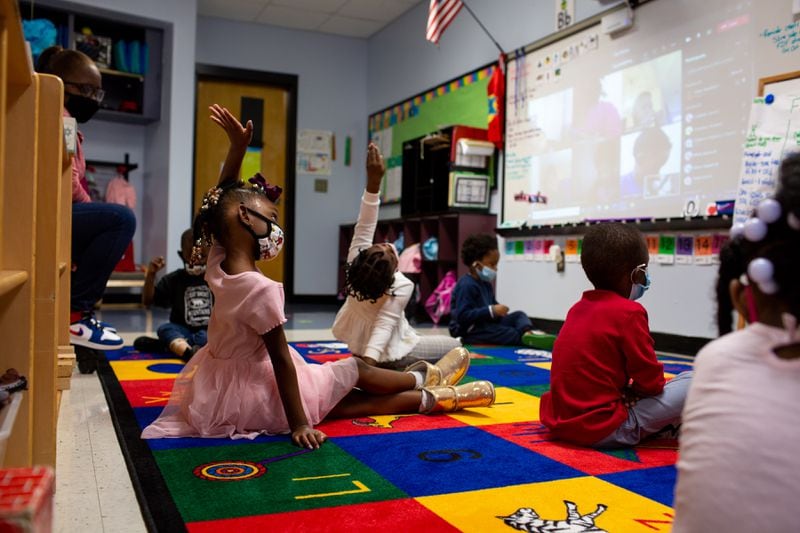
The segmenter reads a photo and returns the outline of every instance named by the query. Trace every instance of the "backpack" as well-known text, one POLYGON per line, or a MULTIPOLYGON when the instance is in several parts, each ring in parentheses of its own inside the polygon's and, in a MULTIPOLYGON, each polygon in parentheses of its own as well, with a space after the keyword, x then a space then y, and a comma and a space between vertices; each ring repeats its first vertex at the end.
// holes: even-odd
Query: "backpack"
POLYGON ((427 299, 424 306, 429 315, 434 323, 438 325, 444 315, 449 315, 451 308, 451 301, 452 293, 457 281, 456 276, 456 272, 451 270, 447 272, 443 278, 432 293, 427 299))

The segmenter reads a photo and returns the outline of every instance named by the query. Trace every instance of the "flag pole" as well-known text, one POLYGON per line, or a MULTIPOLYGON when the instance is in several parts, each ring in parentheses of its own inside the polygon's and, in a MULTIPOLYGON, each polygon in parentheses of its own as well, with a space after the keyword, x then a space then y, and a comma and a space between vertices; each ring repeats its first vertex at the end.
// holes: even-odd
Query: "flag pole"
POLYGON ((465 1, 462 0, 462 4, 464 8, 468 11, 473 18, 494 44, 500 52, 502 54, 506 54, 502 48, 499 44, 494 38, 488 30, 481 22, 465 1))

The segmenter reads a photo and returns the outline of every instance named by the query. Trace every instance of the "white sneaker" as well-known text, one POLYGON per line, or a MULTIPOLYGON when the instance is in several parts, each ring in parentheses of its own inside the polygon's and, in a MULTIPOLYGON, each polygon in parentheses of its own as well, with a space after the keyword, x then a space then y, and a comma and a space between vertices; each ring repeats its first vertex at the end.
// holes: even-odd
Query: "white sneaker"
POLYGON ((70 324, 70 340, 71 344, 82 346, 89 348, 101 350, 117 349, 122 347, 124 343, 123 339, 116 333, 104 328, 93 316, 87 316, 79 321, 70 324))

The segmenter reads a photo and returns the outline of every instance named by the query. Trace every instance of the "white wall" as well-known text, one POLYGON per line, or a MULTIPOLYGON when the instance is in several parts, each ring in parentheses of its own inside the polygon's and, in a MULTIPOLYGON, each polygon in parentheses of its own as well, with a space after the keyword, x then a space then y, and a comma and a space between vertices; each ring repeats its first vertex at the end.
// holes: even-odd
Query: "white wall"
MULTIPOLYGON (((155 255, 164 255, 167 259, 167 269, 171 270, 182 266, 174 251, 180 249, 180 235, 191 222, 191 192, 192 188, 195 42, 197 11, 197 0, 138 0, 134 2, 126 0, 79 0, 71 3, 80 6, 90 6, 163 22, 171 25, 165 32, 164 40, 163 77, 161 121, 147 126, 132 126, 144 130, 142 193, 139 200, 142 204, 137 233, 143 241, 137 255, 137 261, 145 261, 155 255)), ((128 139, 120 139, 118 144, 109 137, 106 141, 94 136, 86 140, 87 157, 106 150, 124 153, 128 146, 141 147, 141 135, 138 131, 128 139), (92 142, 98 142, 98 148, 89 147, 92 142)), ((99 132, 106 132, 118 127, 114 137, 128 130, 131 126, 108 123, 95 126, 99 132)))
POLYGON ((296 174, 295 205, 294 282, 295 293, 301 295, 332 295, 337 293, 338 249, 338 225, 355 220, 365 180, 363 167, 367 135, 367 51, 366 40, 342 37, 200 16, 197 23, 197 63, 299 75, 297 129, 317 129, 334 131, 337 144, 337 159, 333 164, 327 193, 317 193, 312 190, 315 176, 296 174), (352 167, 344 167, 344 140, 347 135, 352 136, 352 167))
MULTIPOLYGON (((438 47, 424 40, 424 31, 427 14, 427 2, 423 2, 368 40, 368 109, 372 113, 496 59, 499 52, 469 14, 464 9, 445 32, 438 47)), ((671 266, 651 265, 653 285, 641 301, 648 310, 652 331, 692 336, 716 337, 714 286, 717 268, 698 266, 671 266)), ((535 317, 563 320, 570 306, 579 299, 582 291, 590 287, 579 264, 567 264, 566 273, 556 273, 554 263, 535 263, 524 261, 509 261, 504 257, 500 262, 497 286, 497 299, 515 309, 520 309, 535 317)), ((469 5, 505 51, 512 51, 552 33, 554 26, 555 2, 547 0, 472 0, 469 5)), ((597 0, 576 0, 576 20, 583 20, 612 6, 613 2, 601 2, 597 0)), ((493 212, 497 212, 498 201, 493 201, 493 212)))

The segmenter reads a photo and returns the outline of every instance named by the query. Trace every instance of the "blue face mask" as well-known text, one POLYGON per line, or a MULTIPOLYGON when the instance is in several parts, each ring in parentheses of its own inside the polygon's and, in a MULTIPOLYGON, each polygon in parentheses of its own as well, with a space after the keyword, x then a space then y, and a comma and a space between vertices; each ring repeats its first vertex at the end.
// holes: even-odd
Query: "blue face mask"
POLYGON ((480 279, 487 282, 491 282, 495 279, 497 275, 497 271, 490 268, 484 265, 481 269, 476 269, 476 273, 480 279))
POLYGON ((645 264, 643 264, 636 267, 631 273, 631 277, 632 285, 629 297, 630 300, 637 300, 643 296, 646 291, 650 288, 651 280, 645 264), (639 271, 644 272, 645 280, 645 284, 640 284, 635 281, 635 274, 639 271))

